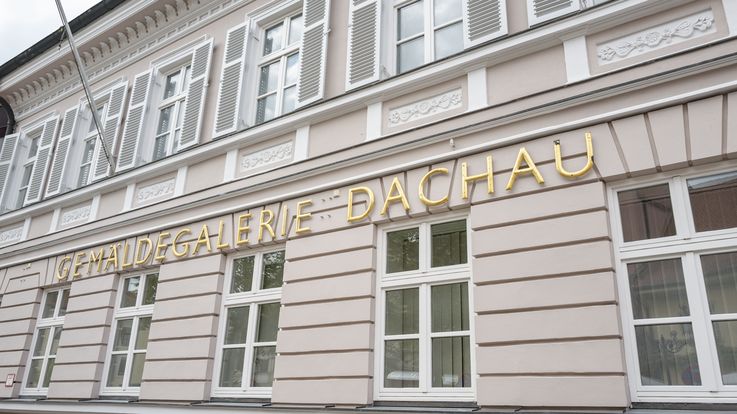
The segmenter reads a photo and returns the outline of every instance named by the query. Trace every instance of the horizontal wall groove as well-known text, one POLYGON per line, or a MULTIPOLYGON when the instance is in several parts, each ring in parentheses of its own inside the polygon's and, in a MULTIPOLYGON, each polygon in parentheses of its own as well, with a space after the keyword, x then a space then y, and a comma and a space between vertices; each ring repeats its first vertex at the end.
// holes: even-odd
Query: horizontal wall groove
POLYGON ((17 336, 32 335, 32 332, 21 332, 17 333, 5 334, 0 334, 0 338, 5 338, 17 336))
POLYGON ((14 319, 0 320, 0 325, 2 325, 4 323, 16 322, 27 321, 33 321, 37 319, 37 318, 31 316, 29 317, 18 318, 14 319))
POLYGON ((474 258, 480 258, 525 252, 532 251, 543 250, 552 248, 572 246, 600 241, 611 241, 611 237, 606 236, 597 237, 567 242, 545 244, 545 245, 527 247, 515 249, 491 252, 474 255, 474 258))
POLYGON ((322 299, 305 301, 291 302, 281 302, 282 305, 286 307, 305 305, 330 303, 343 302, 352 300, 365 299, 372 299, 376 297, 373 295, 358 295, 356 296, 348 296, 330 299, 322 299))
POLYGON ((347 375, 345 376, 325 376, 303 377, 275 377, 274 380, 287 381, 299 381, 320 380, 324 380, 357 379, 373 379, 373 376, 367 375, 347 375))
POLYGON ((345 253, 363 250, 375 249, 375 245, 371 244, 366 245, 358 246, 350 248, 333 250, 328 250, 321 253, 317 253, 303 256, 295 257, 290 258, 285 261, 289 262, 299 262, 304 260, 308 260, 313 258, 326 257, 331 257, 329 256, 345 253))
POLYGON ((593 212, 608 211, 607 206, 600 206, 602 207, 597 207, 560 213, 542 216, 532 217, 532 218, 510 221, 498 224, 477 227, 472 229, 475 231, 481 231, 506 227, 523 224, 532 223, 553 219, 560 218, 569 217, 591 213, 593 212))
POLYGON ((66 366, 79 365, 101 365, 104 363, 100 361, 83 361, 81 362, 61 362, 57 363, 55 362, 54 366, 58 366, 62 365, 66 366))
POLYGON ((373 352, 373 349, 365 348, 356 348, 354 349, 325 350, 307 351, 298 351, 282 352, 277 350, 278 355, 290 356, 311 355, 325 355, 343 353, 368 352, 373 352))
MULTIPOLYGON (((5 310, 18 307, 32 305, 40 305, 40 301, 33 301, 31 302, 27 302, 11 305, 4 306, 0 307, 0 310, 5 310)), ((7 302, 7 294, 5 295, 0 295, 0 297, 5 297, 5 298, 7 302)))
POLYGON ((170 358, 150 358, 146 357, 146 362, 150 361, 155 362, 163 362, 186 361, 197 361, 210 360, 214 360, 214 357, 192 357, 170 358))
POLYGON ((114 306, 98 306, 100 307, 96 307, 67 311, 67 315, 70 315, 82 313, 96 310, 109 309, 114 309, 114 306))
POLYGON ((109 324, 98 324, 96 325, 76 326, 69 327, 65 326, 63 326, 63 328, 64 332, 78 330, 84 329, 99 328, 104 328, 112 326, 109 324))
POLYGON ((353 270, 346 272, 342 272, 316 276, 304 278, 300 278, 296 280, 288 280, 283 283, 290 284, 318 280, 334 278, 370 272, 376 271, 372 268, 366 268, 364 269, 353 270))
POLYGON ((482 378, 487 377, 585 377, 618 376, 625 376, 625 372, 536 372, 524 373, 481 373, 477 375, 482 378))
POLYGON ((88 343, 69 345, 58 345, 58 348, 63 349, 68 349, 81 347, 96 346, 107 346, 108 344, 103 342, 100 342, 96 343, 88 343))
POLYGON ((571 309, 603 306, 616 305, 618 301, 612 300, 610 301, 604 301, 590 302, 566 304, 545 306, 508 309, 505 309, 476 312, 477 315, 481 316, 488 315, 503 314, 522 313, 548 310, 571 309))
POLYGON ((225 274, 222 272, 203 272, 192 275, 188 275, 179 277, 175 277, 163 279, 160 279, 158 282, 159 285, 165 284, 182 280, 211 276, 217 275, 219 277, 225 274))
POLYGON ((191 339, 210 338, 214 338, 218 335, 193 335, 189 336, 166 337, 161 337, 153 338, 149 337, 148 342, 162 342, 182 340, 191 339))
MULTIPOLYGON (((540 194, 558 190, 570 188, 592 183, 601 182, 604 186, 604 182, 602 178, 598 176, 594 178, 585 179, 567 184, 563 184, 555 186, 546 187, 542 187, 538 189, 524 192, 505 195, 497 195, 493 198, 489 198, 473 202, 469 205, 478 205, 490 203, 521 197, 540 194)), ((495 176, 499 173, 495 171, 495 176)), ((468 204, 464 204, 466 207, 468 204)))
POLYGON ((156 319, 152 319, 151 323, 174 321, 190 319, 204 317, 219 316, 219 314, 217 313, 206 313, 204 314, 199 314, 182 316, 165 318, 156 319))
POLYGON ((85 380, 81 379, 79 380, 52 380, 51 383, 98 383, 101 381, 96 379, 94 380, 85 380))
POLYGON ((181 379, 177 378, 167 379, 160 379, 142 379, 141 383, 180 383, 199 382, 197 383, 203 382, 207 382, 211 380, 206 378, 198 379, 181 379))
POLYGON ((621 339, 621 335, 603 335, 601 336, 583 336, 579 337, 557 338, 534 339, 528 340, 497 341, 495 342, 486 342, 476 343, 480 347, 494 347, 511 346, 527 344, 565 343, 604 340, 621 339))
POLYGON ((539 280, 562 278, 608 272, 613 272, 614 268, 611 267, 607 268, 599 268, 595 269, 571 272, 543 275, 505 279, 494 280, 478 282, 474 282, 474 285, 479 286, 502 284, 508 284, 539 280))
POLYGON ((346 326, 357 325, 374 324, 374 322, 370 320, 358 320, 360 321, 340 322, 321 324, 303 325, 291 327, 280 327, 280 330, 289 331, 318 328, 327 327, 333 327, 346 326))
POLYGON ((156 303, 166 302, 173 301, 181 299, 195 298, 199 297, 212 296, 216 295, 221 297, 222 293, 218 291, 213 291, 211 292, 198 293, 192 294, 179 296, 166 298, 157 298, 156 303))
POLYGON ((93 295, 101 293, 115 293, 117 289, 103 289, 103 290, 87 292, 79 294, 71 294, 69 295, 69 299, 74 299, 82 297, 87 296, 93 295))

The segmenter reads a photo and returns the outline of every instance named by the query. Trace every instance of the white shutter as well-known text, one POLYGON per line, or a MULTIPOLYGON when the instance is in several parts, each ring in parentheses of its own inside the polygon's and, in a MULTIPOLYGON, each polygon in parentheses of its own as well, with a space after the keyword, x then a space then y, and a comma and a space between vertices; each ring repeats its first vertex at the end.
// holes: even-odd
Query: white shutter
POLYGON ((183 120, 181 132, 177 144, 177 151, 198 144, 200 136, 204 107, 205 96, 208 84, 209 70, 213 44, 211 39, 196 46, 193 55, 183 120))
POLYGON ((297 106, 303 106, 323 98, 324 94, 327 49, 328 27, 330 12, 330 0, 303 0, 303 12, 304 28, 300 50, 300 57, 299 78, 297 88, 297 106))
POLYGON ((232 28, 227 32, 222 71, 220 80, 213 137, 218 137, 237 130, 239 126, 241 100, 241 93, 245 68, 247 45, 250 25, 246 22, 232 28))
POLYGON ((506 35, 508 31, 506 7, 506 0, 463 0, 464 45, 466 48, 474 46, 500 36, 506 35))
POLYGON ((104 149, 99 140, 96 143, 96 147, 93 173, 92 178, 93 181, 109 176, 111 169, 111 163, 114 162, 113 157, 118 141, 117 137, 121 122, 121 117, 127 92, 128 82, 126 81, 121 84, 116 85, 110 92, 110 96, 107 103, 107 107, 105 119, 100 121, 103 123, 102 140, 104 144, 104 149), (106 152, 105 147, 107 150, 107 157, 106 152))
POLYGON ((575 12, 580 10, 580 0, 527 0, 528 22, 530 26, 544 22, 551 19, 575 12))
POLYGON ((36 157, 32 171, 24 205, 41 200, 41 195, 48 171, 51 158, 51 153, 54 141, 56 135, 59 117, 55 116, 45 121, 41 135, 36 157))
POLYGON ((131 96, 121 142, 117 163, 116 171, 119 172, 134 167, 137 163, 140 156, 139 152, 141 147, 140 143, 144 128, 144 122, 145 114, 153 78, 151 70, 135 75, 132 88, 131 96))
POLYGON ((77 121, 79 118, 79 107, 76 106, 67 110, 64 115, 62 122, 60 135, 56 147, 45 194, 47 197, 58 194, 66 189, 65 187, 64 176, 69 158, 69 151, 76 128, 77 121))
POLYGON ((350 0, 349 9, 349 17, 346 88, 348 90, 376 81, 380 80, 381 8, 381 0, 350 0))
POLYGON ((20 134, 17 133, 5 136, 2 142, 2 148, 0 148, 0 211, 2 211, 3 199, 12 183, 9 179, 11 175, 15 159, 15 156, 20 134))

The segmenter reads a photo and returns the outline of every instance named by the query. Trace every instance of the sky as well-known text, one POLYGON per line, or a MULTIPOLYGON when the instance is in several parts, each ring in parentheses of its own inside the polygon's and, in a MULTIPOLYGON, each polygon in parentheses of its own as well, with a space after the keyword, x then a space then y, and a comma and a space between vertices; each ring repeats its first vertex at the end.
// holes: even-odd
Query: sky
MULTIPOLYGON (((45 37, 62 25, 57 9, 55 0, 0 0, 0 48, 0 65, 6 62, 45 37)), ((67 19, 70 21, 100 1, 98 0, 61 0, 67 19)))

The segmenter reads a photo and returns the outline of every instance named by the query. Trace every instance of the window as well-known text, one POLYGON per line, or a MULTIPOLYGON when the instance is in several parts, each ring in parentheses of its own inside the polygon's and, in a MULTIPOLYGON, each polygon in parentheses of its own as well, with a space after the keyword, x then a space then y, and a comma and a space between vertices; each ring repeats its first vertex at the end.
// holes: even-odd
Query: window
POLYGON ((28 135, 27 139, 29 143, 29 148, 27 157, 22 169, 22 174, 16 202, 16 209, 20 209, 24 205, 29 187, 35 163, 37 158, 42 130, 38 130, 28 135))
POLYGON ((612 207, 616 217, 615 234, 618 241, 619 275, 624 316, 626 342, 633 393, 640 401, 682 401, 687 398, 737 397, 737 209, 737 171, 684 176, 613 189, 612 207))
MULTIPOLYGON (((94 118, 90 115, 90 122, 83 142, 79 173, 76 185, 77 188, 87 185, 91 180, 90 172, 92 171, 96 145, 98 140, 98 133, 94 118)), ((105 114, 108 106, 104 103, 98 105, 96 109, 98 118, 102 123, 105 118, 105 114)))
POLYGON ((165 157, 171 154, 175 151, 175 143, 179 141, 184 115, 184 108, 187 95, 187 89, 190 76, 191 65, 188 61, 186 64, 167 74, 165 78, 162 97, 159 106, 155 140, 152 159, 157 160, 165 157))
POLYGON ((144 365, 158 280, 158 273, 149 274, 126 277, 121 280, 113 327, 113 340, 109 345, 110 353, 106 365, 105 387, 103 391, 108 394, 137 394, 140 388, 144 365))
POLYGON ((377 380, 376 387, 378 398, 389 400, 407 400, 428 399, 474 401, 473 320, 469 293, 470 269, 468 261, 467 224, 464 218, 450 220, 425 223, 411 227, 387 228, 382 237, 380 248, 382 259, 380 265, 380 300, 377 318, 377 349, 379 354, 376 363, 377 380))
POLYGON ((281 293, 285 256, 285 250, 281 250, 237 257, 229 262, 226 281, 226 293, 222 312, 217 363, 215 395, 224 396, 237 396, 270 397, 274 371, 281 293))
POLYGON ((462 9, 462 0, 420 0, 411 2, 401 1, 395 9, 396 17, 396 69, 399 74, 423 65, 446 57, 461 51, 464 47, 462 9))
POLYGON ((46 395, 53 370, 58 347, 68 303, 70 288, 50 290, 45 293, 41 308, 42 312, 37 324, 34 336, 23 390, 23 394, 32 395, 46 395))
POLYGON ((256 109, 256 123, 262 123, 282 114, 293 111, 296 106, 299 63, 299 50, 303 27, 302 14, 296 14, 269 26, 263 31, 261 56, 258 71, 258 87, 256 109))

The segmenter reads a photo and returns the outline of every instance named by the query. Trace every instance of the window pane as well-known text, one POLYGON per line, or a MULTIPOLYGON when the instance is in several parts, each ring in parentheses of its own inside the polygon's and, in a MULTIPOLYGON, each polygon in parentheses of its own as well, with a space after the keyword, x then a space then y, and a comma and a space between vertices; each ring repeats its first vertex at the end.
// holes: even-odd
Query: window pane
POLYGON ((46 294, 46 300, 42 314, 42 318, 47 318, 54 317, 54 314, 58 297, 59 291, 53 291, 46 294))
POLYGON ((281 63, 278 61, 269 65, 262 66, 260 69, 259 88, 259 96, 267 93, 276 91, 279 80, 280 64, 281 63))
POLYGON ((157 129, 157 135, 170 131, 171 122, 171 118, 174 107, 174 104, 165 108, 161 109, 157 129))
POLYGON ((436 286, 432 286, 431 291, 432 332, 443 332, 462 331, 469 330, 469 319, 468 286, 466 282, 446 285, 436 286))
POLYGON ((279 313, 280 311, 280 302, 272 303, 259 305, 259 311, 258 328, 256 342, 274 342, 277 338, 279 313))
POLYGON ((70 289, 65 289, 63 290, 62 291, 61 302, 59 306, 58 316, 60 317, 65 315, 67 311, 70 289))
POLYGON ((143 370, 144 366, 146 353, 137 353, 133 355, 130 377, 129 380, 129 386, 134 387, 140 387, 141 383, 143 370))
POLYGON ((279 252, 268 253, 263 255, 262 285, 261 289, 277 288, 281 287, 283 283, 283 273, 284 267, 285 251, 277 251, 279 252))
POLYGON ((254 266, 254 256, 249 256, 247 257, 239 258, 234 260, 230 293, 235 293, 251 291, 254 266))
POLYGON ((220 387, 240 387, 242 382, 245 348, 229 348, 223 350, 222 362, 220 376, 220 387))
POLYGON ((224 342, 226 344, 244 344, 246 341, 249 310, 249 306, 240 307, 228 308, 227 313, 227 318, 224 342))
POLYGON ((706 231, 737 227, 737 190, 737 171, 713 176, 687 180, 695 227, 696 231, 706 231))
POLYGON ((432 338, 432 387, 471 387, 470 352, 470 341, 468 336, 461 337, 432 338))
POLYGON ((303 21, 301 13, 300 15, 296 16, 291 19, 288 40, 289 46, 297 42, 301 39, 303 31, 303 21))
POLYGON ((55 358, 49 358, 47 362, 42 388, 48 388, 53 370, 55 362, 55 358))
POLYGON ((420 66, 424 64, 424 37, 419 37, 419 38, 403 43, 397 46, 397 61, 398 59, 397 67, 400 74, 420 66))
POLYGON ((432 248, 432 267, 446 266, 467 263, 467 245, 466 220, 460 220, 447 223, 435 224, 431 226, 432 248))
POLYGON ((254 349, 253 372, 251 382, 251 386, 256 387, 271 387, 273 382, 273 377, 275 357, 275 346, 268 346, 264 347, 257 347, 254 349))
POLYGON ((406 289, 389 291, 386 292, 386 335, 414 334, 419 332, 419 288, 406 289))
POLYGON ((299 53, 291 54, 287 59, 286 67, 285 80, 284 85, 288 86, 290 85, 294 85, 297 83, 298 79, 299 53))
POLYGON ((169 132, 164 134, 156 137, 155 139, 154 146, 153 161, 155 161, 166 157, 168 144, 169 132))
POLYGON ((35 359, 32 360, 29 368, 29 372, 26 386, 29 388, 37 388, 38 386, 42 367, 43 359, 35 359))
POLYGON ((125 279, 123 289, 120 308, 135 306, 140 282, 140 277, 133 277, 125 279))
POLYGON ((57 353, 60 337, 62 330, 63 330, 61 326, 58 326, 53 328, 54 330, 54 334, 49 352, 49 355, 56 355, 57 353))
POLYGON ((143 294, 142 305, 150 305, 154 303, 155 299, 158 281, 158 273, 146 275, 145 281, 145 285, 143 294))
POLYGON ((267 55, 275 51, 282 49, 283 29, 283 24, 279 24, 266 30, 264 38, 264 44, 263 55, 267 55))
POLYGON ((642 384, 647 385, 700 385, 701 383, 691 324, 671 324, 667 325, 635 326, 639 362, 642 384))
POLYGON ((112 355, 111 357, 110 370, 108 375, 107 384, 108 387, 122 387, 125 370, 127 355, 123 354, 119 354, 117 355, 112 355))
POLYGON ((640 263, 627 264, 634 319, 640 319, 685 316, 690 315, 682 266, 680 258, 640 263))
POLYGON ((435 33, 435 59, 441 59, 459 52, 463 50, 464 45, 462 23, 457 23, 438 30, 435 33))
POLYGON ((179 81, 180 77, 180 71, 167 76, 165 83, 163 100, 169 98, 175 95, 177 90, 177 85, 179 81))
POLYGON ((95 139, 93 138, 94 139, 89 139, 85 141, 85 145, 84 147, 82 159, 82 163, 87 163, 91 162, 93 157, 95 146, 95 139))
POLYGON ((675 225, 671 201, 667 184, 619 192, 618 197, 623 231, 624 241, 632 241, 676 235, 675 225))
POLYGON ((456 20, 461 19, 462 15, 462 9, 461 0, 434 0, 434 23, 435 27, 456 20))
POLYGON ((113 345, 113 351, 124 351, 128 350, 128 346, 130 342, 131 336, 133 319, 117 320, 115 337, 113 345))
POLYGON ((724 253, 701 256, 702 269, 705 282, 710 311, 712 314, 737 313, 737 252, 724 253))
POLYGON ((39 330, 34 348, 33 356, 43 356, 45 353, 47 345, 49 338, 50 328, 43 328, 39 330))
POLYGON ((145 317, 139 319, 138 324, 135 345, 136 350, 146 350, 150 331, 151 317, 145 317))
POLYGON ((86 164, 82 166, 81 165, 79 176, 77 182, 77 187, 80 187, 86 185, 89 176, 90 164, 86 164))
POLYGON ((714 333, 722 380, 724 385, 737 385, 737 321, 719 321, 713 323, 714 333))
POLYGON ((261 123, 269 120, 274 118, 276 113, 276 94, 272 94, 267 96, 263 98, 258 99, 257 103, 257 107, 256 122, 261 123))
POLYGON ((390 273, 413 270, 419 269, 419 228, 413 228, 387 233, 387 267, 386 272, 390 273))
POLYGON ((38 152, 39 143, 40 141, 40 137, 35 137, 31 139, 31 141, 29 151, 28 158, 31 158, 36 156, 38 152))
POLYGON ((398 31, 397 40, 401 40, 420 33, 423 31, 424 21, 424 1, 419 1, 398 9, 398 31))
POLYGON ((284 90, 283 102, 282 111, 285 114, 293 111, 296 107, 296 101, 297 93, 296 95, 297 89, 295 85, 284 90))
POLYGON ((419 385, 419 341, 414 339, 409 340, 385 341, 385 359, 384 386, 388 388, 417 388, 419 385))

